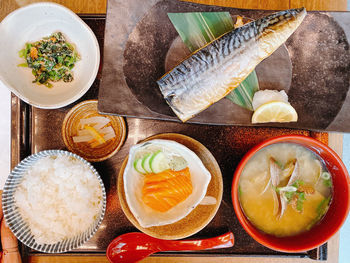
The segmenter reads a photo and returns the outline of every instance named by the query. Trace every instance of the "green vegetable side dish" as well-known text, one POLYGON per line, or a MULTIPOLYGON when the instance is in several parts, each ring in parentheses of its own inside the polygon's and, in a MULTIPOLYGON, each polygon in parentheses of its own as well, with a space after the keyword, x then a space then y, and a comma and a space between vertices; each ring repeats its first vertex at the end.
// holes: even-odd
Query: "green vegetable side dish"
POLYGON ((35 77, 33 83, 42 84, 51 89, 52 85, 50 82, 59 82, 62 78, 64 82, 69 82, 73 81, 73 74, 71 70, 74 68, 75 64, 80 58, 73 45, 67 42, 65 38, 61 32, 56 32, 48 37, 44 37, 42 40, 32 43, 26 43, 25 48, 19 51, 19 56, 25 59, 25 63, 17 65, 23 67, 28 67, 32 69, 32 73, 35 77))

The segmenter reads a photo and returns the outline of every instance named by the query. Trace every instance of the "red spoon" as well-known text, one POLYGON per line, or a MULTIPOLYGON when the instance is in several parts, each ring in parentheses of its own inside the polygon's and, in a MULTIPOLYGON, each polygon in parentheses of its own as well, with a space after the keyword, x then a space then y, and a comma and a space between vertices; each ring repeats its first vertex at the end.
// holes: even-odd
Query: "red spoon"
POLYGON ((109 261, 113 263, 123 263, 137 262, 156 252, 165 251, 187 251, 211 249, 215 249, 232 247, 234 244, 234 237, 232 232, 229 232, 220 236, 206 239, 196 240, 165 240, 154 238, 143 233, 136 232, 124 234, 114 239, 109 245, 106 252, 106 255, 109 261))

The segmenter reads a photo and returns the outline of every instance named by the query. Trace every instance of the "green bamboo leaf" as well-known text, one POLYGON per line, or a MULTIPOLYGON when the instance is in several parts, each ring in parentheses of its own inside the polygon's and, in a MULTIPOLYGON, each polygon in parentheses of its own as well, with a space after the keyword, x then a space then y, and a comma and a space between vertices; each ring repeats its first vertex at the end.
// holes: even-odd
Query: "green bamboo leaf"
POLYGON ((225 97, 227 98, 236 104, 243 107, 253 111, 252 102, 255 92, 259 90, 258 79, 255 70, 253 72, 249 74, 245 80, 235 89, 229 94, 225 97))
POLYGON ((233 26, 233 22, 231 17, 228 12, 196 12, 192 13, 168 13, 168 16, 182 39, 192 53, 206 44, 212 41, 219 36, 227 32, 232 30, 233 26))
MULTIPOLYGON (((232 30, 234 26, 231 15, 227 12, 196 12, 192 13, 168 13, 169 18, 182 39, 191 52, 195 51, 212 41, 216 38, 232 30)), ((250 110, 253 110, 252 101, 254 94, 259 88, 258 79, 255 71, 253 71, 242 83, 226 97, 236 104, 250 110)))

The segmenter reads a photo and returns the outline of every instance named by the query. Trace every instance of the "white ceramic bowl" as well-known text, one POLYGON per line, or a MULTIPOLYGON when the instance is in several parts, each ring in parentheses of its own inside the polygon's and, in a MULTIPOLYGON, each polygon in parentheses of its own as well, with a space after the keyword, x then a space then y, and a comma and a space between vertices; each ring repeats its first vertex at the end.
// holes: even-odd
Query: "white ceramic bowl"
POLYGON ((77 248, 90 239, 98 229, 103 219, 106 208, 106 191, 102 180, 95 168, 88 162, 79 156, 70 152, 59 150, 47 150, 31 155, 20 162, 11 172, 6 181, 2 197, 2 205, 5 219, 7 224, 16 237, 25 245, 31 248, 42 252, 51 253, 59 253, 68 251, 77 248), (40 244, 36 242, 35 238, 31 232, 28 224, 23 219, 15 203, 14 196, 16 190, 18 186, 22 181, 26 171, 32 167, 37 161, 48 156, 68 156, 76 159, 81 162, 81 165, 89 168, 95 175, 97 177, 102 190, 102 205, 99 213, 95 220, 86 231, 83 232, 72 238, 66 239, 54 244, 40 244))
POLYGON ((91 29, 74 13, 70 10, 58 4, 44 2, 33 4, 17 9, 6 17, 0 24, 0 81, 12 92, 24 101, 36 107, 50 109, 63 107, 75 101, 85 94, 94 81, 98 71, 100 60, 100 52, 97 40, 91 29), (18 67, 18 64, 25 63, 24 59, 19 57, 18 52, 25 47, 25 43, 37 41, 58 31, 61 31, 70 43, 74 44, 81 58, 73 68, 74 80, 68 83, 62 81, 54 82, 52 89, 32 82, 34 79, 30 68, 22 67, 18 67))

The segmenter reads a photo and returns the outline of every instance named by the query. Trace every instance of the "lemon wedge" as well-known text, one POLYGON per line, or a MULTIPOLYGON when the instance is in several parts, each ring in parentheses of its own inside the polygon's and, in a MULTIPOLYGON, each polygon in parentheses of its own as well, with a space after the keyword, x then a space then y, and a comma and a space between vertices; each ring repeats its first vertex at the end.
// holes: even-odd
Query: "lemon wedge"
POLYGON ((92 135, 95 140, 99 142, 99 144, 102 144, 106 142, 106 141, 100 133, 93 127, 86 125, 85 124, 84 129, 85 129, 92 135))
POLYGON ((279 122, 296 122, 298 118, 297 112, 295 110, 290 104, 285 102, 279 101, 273 101, 264 104, 257 108, 252 117, 252 123, 256 123, 279 122))

